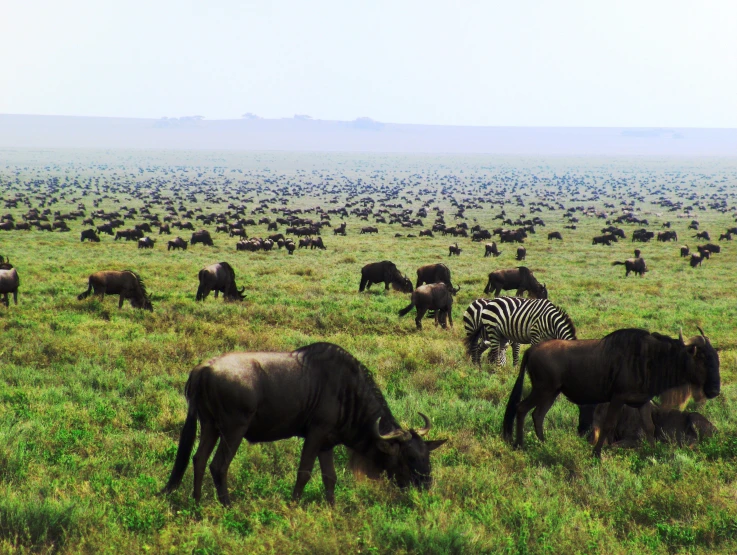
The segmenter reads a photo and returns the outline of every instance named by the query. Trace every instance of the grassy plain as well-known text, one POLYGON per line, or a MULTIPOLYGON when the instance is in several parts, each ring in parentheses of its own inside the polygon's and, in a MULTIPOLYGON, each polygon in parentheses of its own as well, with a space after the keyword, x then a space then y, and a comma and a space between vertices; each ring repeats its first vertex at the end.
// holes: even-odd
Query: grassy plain
MULTIPOLYGON (((737 552, 737 391, 735 387, 737 298, 734 279, 736 245, 722 242, 723 252, 694 270, 678 254, 678 244, 696 245, 686 221, 652 204, 659 196, 648 196, 636 206, 655 232, 667 218, 681 237, 680 244, 652 242, 641 247, 650 271, 644 278, 624 277, 624 267, 609 264, 632 256, 631 225, 624 225, 629 239, 609 247, 590 245, 604 221, 583 216, 576 231, 564 229, 563 210, 539 213, 547 225, 527 240, 527 264, 548 287, 553 302, 569 311, 581 338, 597 338, 619 327, 642 327, 671 335, 694 335, 699 324, 720 350, 723 394, 698 409, 718 426, 720 434, 693 450, 666 444, 625 451, 606 450, 601 461, 592 459, 590 446, 575 435, 577 410, 560 398, 546 418, 547 443, 539 444, 528 424, 525 450, 513 450, 499 437, 503 410, 517 372, 510 364, 496 373, 474 367, 463 353, 462 311, 482 293, 488 271, 516 266, 510 244, 497 259, 483 258, 483 246, 461 238, 462 256, 448 259, 449 238, 393 238, 401 227, 381 224, 378 238, 357 235, 362 222, 349 217, 347 238, 325 234, 326 251, 236 253, 235 240, 213 233, 215 245, 168 253, 161 239, 152 252, 104 235, 101 244, 79 243, 80 220, 71 223, 73 233, 0 232, 0 251, 17 267, 21 280, 19 305, 0 309, 0 552, 193 553, 729 553, 737 552), (290 505, 301 440, 242 446, 230 470, 231 509, 219 506, 208 474, 200 508, 191 503, 191 466, 179 491, 168 497, 155 496, 169 475, 186 409, 181 391, 190 369, 203 359, 231 350, 289 350, 323 339, 345 347, 372 370, 396 417, 409 425, 419 425, 418 410, 433 419, 432 438, 451 438, 433 457, 434 485, 430 492, 399 491, 388 483, 357 480, 345 469, 345 451, 337 449, 338 483, 335 508, 325 505, 321 481, 314 476, 300 505, 290 505), (455 328, 414 330, 413 316, 397 317, 408 296, 378 287, 358 295, 359 270, 366 263, 390 258, 414 280, 416 267, 431 262, 446 262, 461 290, 455 301, 455 328), (117 298, 77 300, 89 274, 99 269, 138 270, 153 295, 154 313, 117 308, 117 298), (224 259, 232 264, 248 299, 242 304, 194 300, 199 268, 224 259), (548 242, 547 231, 562 231, 564 242, 548 242)), ((616 204, 672 182, 706 198, 713 193, 728 195, 731 208, 737 192, 737 160, 511 159, 284 154, 4 151, 0 195, 11 199, 30 179, 138 183, 153 178, 176 184, 185 175, 199 184, 195 193, 204 212, 226 210, 227 203, 204 202, 204 190, 242 179, 261 187, 331 180, 329 187, 362 177, 366 184, 394 183, 412 193, 428 187, 450 223, 454 211, 440 187, 452 185, 455 199, 486 197, 507 179, 527 202, 534 200, 532 178, 539 178, 534 194, 549 189, 565 207, 616 204), (606 188, 609 178, 625 179, 626 185, 594 198, 588 185, 606 188), (563 177, 574 189, 558 189, 563 177), (478 185, 492 183, 485 194, 478 185)), ((734 223, 733 208, 726 213, 696 209, 702 227, 715 237, 734 223)), ((73 191, 51 208, 69 212, 81 200, 90 212, 94 196, 73 191)), ((290 197, 289 206, 336 207, 329 192, 313 198, 290 197)), ((466 212, 490 229, 502 204, 466 212)), ((111 194, 102 207, 142 206, 142 200, 123 194, 111 194)), ((511 218, 530 211, 517 206, 510 191, 504 207, 511 218)), ((230 200, 274 198, 273 191, 261 190, 230 200)), ((33 203, 47 196, 47 184, 38 184, 33 203)), ((422 205, 409 193, 410 202, 393 199, 415 210, 422 205)), ((249 235, 268 235, 263 225, 249 228, 249 235)), ((4 210, 19 219, 26 207, 4 210)), ((684 192, 673 190, 672 200, 684 199, 684 192)))

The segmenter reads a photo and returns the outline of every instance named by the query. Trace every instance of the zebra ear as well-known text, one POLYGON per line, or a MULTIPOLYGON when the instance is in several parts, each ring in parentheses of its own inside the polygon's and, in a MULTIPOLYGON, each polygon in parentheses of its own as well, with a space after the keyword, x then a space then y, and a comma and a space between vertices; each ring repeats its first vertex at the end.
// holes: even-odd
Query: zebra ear
POLYGON ((491 346, 491 342, 488 340, 484 340, 483 342, 485 346, 489 347, 491 346))

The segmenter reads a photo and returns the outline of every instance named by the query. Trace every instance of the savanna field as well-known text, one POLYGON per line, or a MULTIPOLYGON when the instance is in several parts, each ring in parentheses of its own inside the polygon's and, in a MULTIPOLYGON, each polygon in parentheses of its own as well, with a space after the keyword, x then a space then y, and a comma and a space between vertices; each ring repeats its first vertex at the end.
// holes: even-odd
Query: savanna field
MULTIPOLYGON (((155 194, 172 201, 175 219, 210 231, 215 244, 167 252, 165 241, 193 233, 172 228, 172 235, 145 234, 158 240, 152 251, 103 234, 100 243, 80 243, 81 219, 68 222, 72 232, 0 231, 0 252, 20 274, 19 305, 0 309, 0 553, 134 553, 737 553, 737 358, 735 266, 737 242, 716 240, 737 223, 737 159, 423 157, 381 155, 189 152, 5 150, 0 161, 0 214, 12 214, 17 223, 31 207, 69 213, 83 204, 88 218, 94 209, 139 211, 123 228, 142 222, 140 210, 155 194), (570 314, 580 339, 598 338, 621 327, 639 327, 676 337, 696 335, 699 325, 720 352, 722 395, 686 410, 699 410, 720 431, 694 448, 665 443, 628 450, 605 448, 601 461, 591 457, 591 446, 576 434, 578 408, 560 396, 545 420, 547 442, 539 443, 527 419, 524 449, 514 450, 501 439, 502 415, 518 371, 510 363, 495 371, 485 357, 480 369, 464 354, 463 310, 482 294, 489 271, 525 264, 548 287, 550 301, 570 314), (336 448, 336 505, 326 504, 317 465, 300 503, 291 503, 302 440, 241 446, 229 470, 231 508, 220 506, 208 471, 200 507, 193 504, 191 464, 179 489, 169 496, 156 496, 170 474, 187 409, 182 389, 190 370, 204 359, 233 350, 290 351, 318 340, 342 345, 372 371, 396 418, 406 426, 421 427, 420 411, 433 419, 429 438, 449 441, 432 453, 433 485, 429 491, 400 490, 387 481, 358 480, 347 468, 345 448, 336 448), (369 197, 374 212, 428 209, 423 226, 409 229, 348 216, 346 238, 322 229, 326 249, 236 253, 236 240, 194 218, 244 205, 246 218, 280 217, 282 208, 362 208, 369 197), (414 283, 418 266, 438 262, 448 264, 456 287, 452 329, 436 328, 428 318, 417 332, 412 314, 398 318, 410 296, 374 284, 369 292, 357 293, 362 265, 391 259, 414 283), (447 225, 464 221, 490 230, 505 225, 494 217, 503 210, 510 219, 540 217, 547 224, 525 240, 526 262, 514 261, 517 244, 499 244, 501 257, 483 258, 484 244, 447 236, 406 238, 433 225, 436 206, 444 210, 447 225), (92 272, 105 269, 138 271, 152 297, 154 312, 117 307, 118 296, 77 300, 92 272), (199 269, 222 260, 230 263, 246 295, 245 302, 195 301, 199 269), (628 203, 649 225, 621 224, 628 237, 610 246, 590 244, 607 220, 577 211, 576 230, 568 229, 567 209, 592 207, 614 220, 628 203), (705 244, 686 228, 694 218, 722 251, 692 270, 678 247, 705 244), (642 227, 657 233, 670 220, 678 242, 632 243, 631 232, 642 227), (610 263, 631 258, 637 246, 650 269, 641 279, 610 263), (448 245, 458 242, 462 255, 448 258, 448 245), (378 235, 359 235, 365 225, 377 225, 378 235), (453 219, 459 204, 466 205, 465 220, 453 219), (550 231, 560 231, 564 241, 547 241, 550 231), (250 214, 264 200, 265 214, 250 214), (664 200, 681 204, 670 212, 664 200)), ((246 227, 249 237, 271 235, 263 224, 246 227)), ((169 207, 160 202, 149 207, 163 219, 169 207)), ((312 210, 301 217, 320 219, 312 210)), ((343 220, 333 213, 333 228, 343 220)))

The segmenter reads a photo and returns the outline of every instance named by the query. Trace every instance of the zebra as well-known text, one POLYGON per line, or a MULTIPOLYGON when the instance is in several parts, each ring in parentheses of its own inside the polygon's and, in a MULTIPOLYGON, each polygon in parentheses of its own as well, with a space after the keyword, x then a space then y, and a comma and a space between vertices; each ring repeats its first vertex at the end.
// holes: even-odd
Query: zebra
POLYGON ((549 339, 576 340, 576 331, 573 322, 565 312, 546 299, 535 299, 515 297, 498 297, 493 299, 480 298, 472 302, 464 313, 464 325, 466 332, 465 344, 467 353, 475 364, 480 364, 483 351, 490 347, 489 360, 501 366, 506 364, 506 345, 511 341, 513 353, 513 365, 519 364, 520 344, 536 344, 549 339))

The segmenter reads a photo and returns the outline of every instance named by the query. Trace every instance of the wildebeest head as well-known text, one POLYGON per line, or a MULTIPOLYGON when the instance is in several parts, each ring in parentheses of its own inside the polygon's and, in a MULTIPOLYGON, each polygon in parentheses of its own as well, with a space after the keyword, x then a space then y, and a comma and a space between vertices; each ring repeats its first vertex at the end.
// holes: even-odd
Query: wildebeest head
POLYGON ((397 274, 392 282, 392 286, 395 291, 399 291, 405 293, 413 293, 414 288, 410 279, 405 275, 397 274))
POLYGON ((422 428, 415 430, 405 430, 401 428, 397 428, 386 434, 379 433, 380 419, 376 421, 374 429, 375 445, 382 455, 379 460, 373 462, 382 470, 386 471, 389 479, 395 482, 401 489, 410 486, 421 488, 429 488, 432 482, 429 452, 439 447, 448 440, 426 441, 422 439, 429 431, 431 427, 430 420, 426 415, 419 413, 425 424, 422 428))
POLYGON ((686 347, 687 351, 694 361, 694 374, 695 382, 702 385, 704 395, 709 399, 713 398, 719 395, 720 391, 720 376, 719 369, 720 363, 718 354, 700 328, 697 328, 701 335, 693 337, 684 342, 681 334, 679 334, 680 340, 686 347))
POLYGON ((225 294, 225 300, 230 301, 243 301, 245 298, 244 290, 245 292, 245 286, 242 286, 239 290, 236 286, 235 282, 233 282, 228 290, 225 294))
POLYGON ((140 309, 144 309, 149 311, 153 311, 152 303, 149 296, 143 294, 143 295, 130 298, 131 306, 134 308, 140 309))
POLYGON ((548 299, 548 292, 546 284, 542 284, 536 283, 531 288, 528 295, 530 298, 543 299, 548 299))

